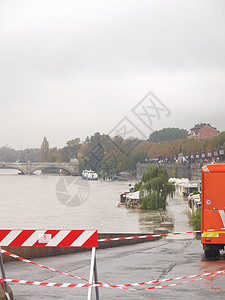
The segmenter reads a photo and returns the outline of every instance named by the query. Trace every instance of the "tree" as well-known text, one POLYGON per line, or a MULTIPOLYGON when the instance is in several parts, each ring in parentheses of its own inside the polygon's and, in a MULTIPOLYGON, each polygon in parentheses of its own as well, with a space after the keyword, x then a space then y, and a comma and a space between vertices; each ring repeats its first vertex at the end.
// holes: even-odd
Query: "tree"
POLYGON ((153 142, 168 141, 179 139, 183 139, 183 138, 187 137, 188 133, 188 131, 184 129, 174 128, 165 128, 163 129, 158 131, 154 131, 149 137, 149 142, 153 142))
POLYGON ((71 147, 74 146, 80 145, 80 138, 74 138, 74 139, 67 141, 66 144, 71 147))
POLYGON ((120 151, 115 150, 109 154, 105 156, 101 166, 103 171, 109 175, 112 174, 118 174, 122 171, 126 170, 127 164, 127 157, 120 152, 120 151))
POLYGON ((88 149, 87 158, 88 156, 90 168, 97 172, 100 171, 102 162, 104 158, 104 149, 101 140, 101 134, 98 132, 96 132, 93 136, 92 135, 88 144, 89 148, 88 149))
POLYGON ((49 154, 48 161, 51 162, 60 162, 60 155, 57 149, 57 147, 55 147, 50 149, 49 150, 49 154))
POLYGON ((9 162, 13 162, 17 159, 17 155, 15 150, 11 148, 7 147, 9 146, 5 146, 0 148, 0 161, 9 162))
POLYGON ((42 142, 41 149, 40 162, 47 162, 49 157, 49 143, 46 137, 44 137, 42 142))
POLYGON ((145 209, 154 210, 160 209, 160 208, 165 210, 166 208, 166 200, 168 196, 174 197, 173 196, 175 192, 175 187, 172 183, 168 182, 168 175, 166 169, 167 168, 162 168, 155 166, 154 166, 150 168, 143 174, 142 179, 142 181, 144 185, 141 185, 140 192, 140 200, 141 208, 145 209))
POLYGON ((148 157, 146 153, 147 152, 142 151, 132 151, 128 156, 127 161, 128 159, 128 166, 129 170, 136 170, 136 167, 137 163, 145 163, 147 159, 148 161, 148 157))

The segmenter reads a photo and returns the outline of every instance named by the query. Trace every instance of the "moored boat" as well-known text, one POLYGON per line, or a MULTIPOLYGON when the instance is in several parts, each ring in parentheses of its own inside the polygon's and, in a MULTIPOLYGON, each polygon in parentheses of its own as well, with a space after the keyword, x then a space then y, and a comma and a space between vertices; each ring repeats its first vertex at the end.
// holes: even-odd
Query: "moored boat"
POLYGON ((98 180, 98 174, 95 172, 91 170, 84 170, 82 173, 82 178, 86 180, 98 180))

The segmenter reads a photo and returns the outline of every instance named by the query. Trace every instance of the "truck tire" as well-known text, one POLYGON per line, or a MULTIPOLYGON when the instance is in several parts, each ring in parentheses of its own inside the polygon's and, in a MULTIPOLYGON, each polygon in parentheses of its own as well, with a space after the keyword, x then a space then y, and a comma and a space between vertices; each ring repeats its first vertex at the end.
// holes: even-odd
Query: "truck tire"
POLYGON ((208 258, 218 257, 220 253, 218 249, 211 249, 209 250, 204 250, 205 257, 208 258))

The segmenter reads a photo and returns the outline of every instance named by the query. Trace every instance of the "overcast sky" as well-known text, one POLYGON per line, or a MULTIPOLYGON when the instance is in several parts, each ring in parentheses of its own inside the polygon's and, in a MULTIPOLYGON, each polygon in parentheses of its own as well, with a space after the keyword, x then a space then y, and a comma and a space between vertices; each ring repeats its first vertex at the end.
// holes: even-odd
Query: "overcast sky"
POLYGON ((101 1, 91 0, 0 0, 0 101, 1 105, 0 124, 0 146, 7 145, 17 149, 32 147, 40 147, 43 137, 47 137, 51 146, 63 147, 68 140, 77 137, 83 139, 98 131, 102 133, 119 133, 118 127, 128 128, 127 122, 135 128, 130 135, 148 136, 152 131, 168 127, 177 127, 189 129, 198 122, 209 122, 221 131, 225 130, 225 8, 225 0, 118 0, 101 1), (154 111, 148 103, 149 99, 142 100, 150 90, 156 97, 152 101, 160 110, 154 111), (144 119, 143 108, 152 117, 144 119))

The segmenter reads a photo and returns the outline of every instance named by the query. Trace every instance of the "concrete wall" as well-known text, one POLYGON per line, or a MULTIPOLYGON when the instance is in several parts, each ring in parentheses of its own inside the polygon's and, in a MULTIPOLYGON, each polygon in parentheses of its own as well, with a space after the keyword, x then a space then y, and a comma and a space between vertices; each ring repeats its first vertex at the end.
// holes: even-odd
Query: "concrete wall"
MULTIPOLYGON (((12 253, 27 259, 60 255, 62 255, 79 252, 90 250, 90 248, 72 247, 15 247, 2 247, 2 249, 6 250, 12 253)), ((142 239, 135 239, 111 241, 106 241, 98 242, 98 249, 108 248, 135 244, 152 241, 160 239, 162 237, 149 237, 142 239)), ((119 237, 130 237, 135 236, 146 235, 146 234, 134 233, 98 233, 98 239, 114 238, 119 237)), ((7 255, 3 254, 3 261, 9 261, 14 259, 7 255)))
MULTIPOLYGON (((197 181, 201 179, 201 164, 191 164, 187 163, 181 164, 177 163, 179 164, 163 164, 163 166, 165 166, 167 170, 169 178, 172 177, 173 172, 173 168, 175 167, 177 172, 177 178, 187 178, 194 181, 197 181)), ((136 175, 137 173, 137 179, 141 179, 142 176, 145 171, 150 165, 151 164, 137 164, 136 175)))

